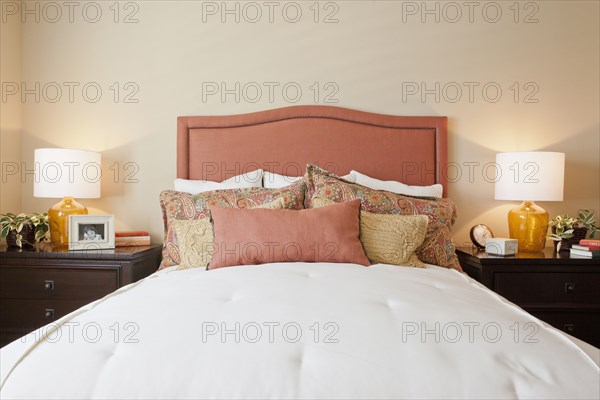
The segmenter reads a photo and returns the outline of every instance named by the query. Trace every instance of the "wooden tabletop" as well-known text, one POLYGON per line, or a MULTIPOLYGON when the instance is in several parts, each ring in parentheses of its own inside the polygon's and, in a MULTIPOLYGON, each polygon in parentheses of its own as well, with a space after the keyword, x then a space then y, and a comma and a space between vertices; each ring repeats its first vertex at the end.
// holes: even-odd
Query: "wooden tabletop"
POLYGON ((55 246, 51 243, 39 243, 33 248, 28 248, 8 247, 4 244, 0 245, 0 260, 11 258, 34 258, 89 259, 105 260, 116 259, 122 260, 127 259, 133 259, 144 256, 158 247, 162 247, 162 244, 153 244, 146 246, 126 246, 103 250, 97 249, 70 251, 65 247, 59 247, 55 246))

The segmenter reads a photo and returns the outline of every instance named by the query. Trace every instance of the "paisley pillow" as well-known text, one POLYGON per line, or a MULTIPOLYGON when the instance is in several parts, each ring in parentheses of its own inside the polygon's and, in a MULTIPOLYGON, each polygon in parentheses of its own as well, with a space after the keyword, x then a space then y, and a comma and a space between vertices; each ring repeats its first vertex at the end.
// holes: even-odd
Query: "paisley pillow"
POLYGON ((361 210, 378 214, 426 215, 429 220, 425 237, 423 244, 417 248, 415 253, 421 261, 448 268, 452 268, 462 272, 461 268, 455 253, 455 246, 451 237, 451 228, 457 217, 455 202, 447 198, 437 199, 410 197, 389 192, 371 189, 361 185, 349 182, 315 165, 308 165, 305 176, 307 184, 307 198, 304 205, 312 208, 312 199, 318 196, 338 202, 345 202, 357 198, 361 198, 361 210))
POLYGON ((205 192, 194 195, 187 193, 168 190, 160 193, 160 203, 162 211, 164 228, 164 234, 161 269, 171 266, 180 264, 181 258, 179 245, 171 222, 177 220, 199 220, 205 218, 210 218, 209 206, 216 206, 240 208, 253 208, 282 198, 283 208, 290 209, 303 209, 306 184, 303 179, 291 185, 280 189, 251 188, 239 189, 230 189, 205 192))

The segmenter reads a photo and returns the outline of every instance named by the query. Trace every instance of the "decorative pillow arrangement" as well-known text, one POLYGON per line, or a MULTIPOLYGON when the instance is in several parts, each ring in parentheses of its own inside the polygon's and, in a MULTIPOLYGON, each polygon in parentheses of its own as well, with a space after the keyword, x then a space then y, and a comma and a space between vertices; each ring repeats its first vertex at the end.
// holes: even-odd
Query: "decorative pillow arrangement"
MULTIPOLYGON (((422 267, 424 262, 462 271, 455 254, 455 248, 451 238, 450 230, 456 218, 456 207, 450 199, 415 198, 381 190, 376 190, 354 183, 350 179, 357 178, 365 183, 364 177, 383 184, 391 182, 378 181, 353 171, 350 175, 339 177, 314 165, 308 165, 305 176, 291 185, 278 189, 257 188, 217 190, 194 195, 173 191, 163 191, 160 196, 165 228, 162 268, 179 264, 179 269, 208 266, 215 268, 232 264, 228 260, 212 262, 213 256, 219 249, 210 218, 210 207, 249 208, 282 208, 296 210, 307 208, 329 207, 334 203, 345 203, 360 198, 360 242, 364 252, 374 262, 422 267)), ((286 235, 278 229, 286 219, 279 220, 280 216, 263 211, 256 214, 250 214, 253 218, 258 215, 261 220, 240 225, 239 234, 246 234, 253 229, 264 229, 268 240, 289 237, 291 231, 301 235, 307 228, 301 225, 307 221, 321 227, 328 219, 309 219, 299 222, 290 217, 290 231, 286 235), (264 223, 268 218, 275 218, 270 226, 264 223)), ((290 261, 288 256, 271 254, 267 257, 252 256, 248 259, 237 258, 234 262, 238 264, 281 261, 290 261)), ((310 261, 349 262, 346 254, 338 258, 301 257, 296 261, 310 261)), ((233 244, 229 233, 225 229, 223 243, 233 244)), ((235 213, 231 214, 242 219, 247 218, 246 213, 235 213)), ((256 242, 251 236, 243 236, 248 240, 256 242)), ((350 248, 357 243, 350 238, 350 248)), ((230 224, 236 223, 230 215, 230 224)), ((342 243, 341 239, 336 242, 338 246, 342 243)), ((287 178, 280 175, 275 178, 287 178)), ((297 246, 301 241, 294 241, 297 246)), ((305 251, 301 244, 299 249, 305 251)), ((309 228, 308 233, 314 234, 309 228)))
MULTIPOLYGON (((367 256, 371 262, 425 268, 425 264, 416 257, 415 251, 423 242, 426 233, 428 221, 427 216, 417 215, 376 214, 365 211, 360 211, 360 240, 367 256)), ((317 196, 311 200, 314 208, 337 204, 332 200, 317 196)))
POLYGON ((181 260, 180 250, 174 230, 171 225, 174 220, 198 220, 210 217, 209 206, 217 206, 239 208, 254 208, 281 198, 283 203, 283 208, 290 209, 302 209, 306 187, 304 179, 287 187, 280 189, 251 188, 247 189, 230 189, 206 192, 194 195, 175 191, 163 191, 160 195, 160 202, 163 216, 164 230, 164 241, 162 259, 160 269, 179 264, 181 260))
MULTIPOLYGON (((207 267, 214 253, 214 236, 213 225, 209 218, 203 218, 199 220, 177 220, 170 222, 178 245, 180 260, 177 270, 202 267, 203 268, 207 267)), ((284 203, 282 198, 278 198, 272 202, 257 206, 256 208, 271 209, 284 209, 284 203)))
POLYGON ((315 209, 308 209, 297 211, 286 210, 240 209, 210 206, 214 227, 214 253, 208 269, 213 269, 230 266, 258 264, 278 262, 324 262, 351 263, 369 266, 370 262, 366 256, 359 238, 359 220, 360 200, 356 200, 315 209))
POLYGON ((312 199, 318 196, 331 200, 338 203, 361 198, 361 210, 377 214, 426 215, 429 220, 425 237, 423 244, 415 251, 420 261, 462 271, 455 253, 455 247, 452 241, 450 230, 456 218, 456 208, 454 202, 447 198, 439 199, 424 199, 404 196, 385 191, 378 191, 356 184, 350 183, 327 171, 313 165, 308 165, 305 177, 308 186, 305 204, 312 207, 312 199))

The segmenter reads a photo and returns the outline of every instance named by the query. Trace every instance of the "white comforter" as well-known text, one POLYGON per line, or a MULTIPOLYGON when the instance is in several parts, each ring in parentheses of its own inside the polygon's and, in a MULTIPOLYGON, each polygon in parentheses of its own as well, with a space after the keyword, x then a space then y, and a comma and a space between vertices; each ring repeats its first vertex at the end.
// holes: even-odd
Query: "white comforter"
POLYGON ((314 264, 294 263, 204 270, 164 271, 122 289, 67 316, 1 349, 1 398, 457 398, 600 398, 599 350, 555 330, 458 272, 434 267, 422 269, 377 265, 368 268, 349 264, 314 264))

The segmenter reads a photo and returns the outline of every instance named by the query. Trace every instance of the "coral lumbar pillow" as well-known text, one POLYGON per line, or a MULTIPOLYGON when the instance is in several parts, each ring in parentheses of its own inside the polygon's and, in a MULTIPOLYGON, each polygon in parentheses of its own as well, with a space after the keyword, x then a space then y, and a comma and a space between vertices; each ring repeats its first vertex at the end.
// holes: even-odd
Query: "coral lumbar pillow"
MULTIPOLYGON (((365 211, 360 211, 360 238, 367 256, 371 262, 404 266, 425 267, 424 263, 419 260, 414 252, 423 243, 427 228, 428 220, 427 216, 419 215, 376 214, 365 211)), ((311 200, 314 208, 329 206, 336 203, 329 199, 317 196, 311 200)))
POLYGON ((294 210, 241 209, 210 206, 214 231, 214 252, 208 270, 229 266, 258 264, 278 262, 325 262, 354 263, 366 266, 370 264, 359 239, 359 218, 360 199, 316 209, 294 210))
MULTIPOLYGON (((180 260, 178 270, 201 267, 206 268, 211 260, 214 250, 214 236, 212 223, 209 218, 204 218, 197 220, 175 220, 171 222, 171 226, 174 230, 178 241, 180 260)), ((274 201, 257 206, 257 208, 270 209, 283 209, 285 205, 283 198, 278 198, 274 201)))

